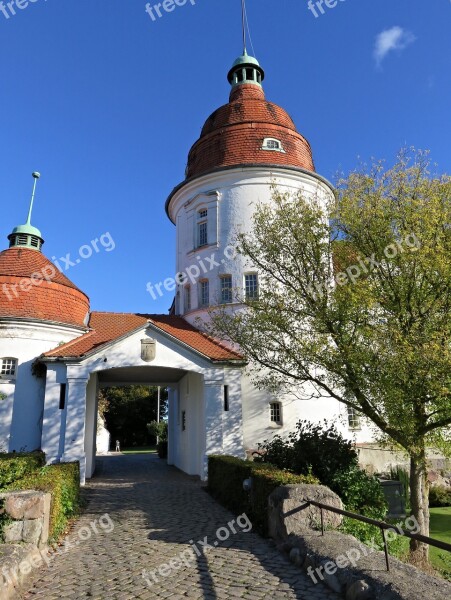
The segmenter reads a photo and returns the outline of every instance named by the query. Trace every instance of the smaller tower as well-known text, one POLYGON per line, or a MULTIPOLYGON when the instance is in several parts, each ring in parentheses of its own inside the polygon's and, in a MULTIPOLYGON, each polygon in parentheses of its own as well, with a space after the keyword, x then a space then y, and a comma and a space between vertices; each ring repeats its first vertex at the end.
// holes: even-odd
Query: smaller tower
POLYGON ((32 194, 26 223, 15 227, 12 232, 8 237, 10 248, 17 247, 22 247, 40 251, 44 242, 40 231, 35 227, 31 225, 31 219, 35 195, 37 182, 40 177, 40 172, 33 172, 32 175, 34 179, 32 194))

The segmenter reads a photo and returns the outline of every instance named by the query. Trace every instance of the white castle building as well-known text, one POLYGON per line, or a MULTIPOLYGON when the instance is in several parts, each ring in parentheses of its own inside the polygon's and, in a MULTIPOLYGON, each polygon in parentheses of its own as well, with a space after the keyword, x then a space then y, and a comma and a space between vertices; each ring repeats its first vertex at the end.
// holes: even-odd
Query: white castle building
POLYGON ((235 232, 250 229, 255 203, 271 203, 271 182, 286 191, 300 190, 326 198, 332 194, 332 186, 315 171, 310 144, 299 132, 285 110, 266 100, 262 86, 264 73, 257 60, 244 53, 233 65, 227 77, 231 85, 230 101, 210 115, 189 153, 185 179, 170 193, 165 210, 176 227, 176 272, 192 274, 174 283, 175 301, 170 315, 90 312, 88 296, 63 275, 42 253, 43 237, 29 220, 9 235, 10 247, 0 253, 0 442, 2 451, 43 450, 49 462, 80 461, 83 482, 94 473, 96 446, 97 394, 100 387, 135 384, 159 385, 169 387, 169 463, 192 475, 207 476, 207 455, 225 453, 243 457, 265 439, 292 431, 299 419, 335 421, 344 433, 360 442, 372 440, 370 431, 334 399, 301 400, 298 394, 277 396, 255 389, 245 371, 246 362, 238 352, 198 330, 198 321, 207 318, 210 306, 236 303, 233 291, 239 288, 250 297, 258 293, 258 271, 233 253, 235 232))

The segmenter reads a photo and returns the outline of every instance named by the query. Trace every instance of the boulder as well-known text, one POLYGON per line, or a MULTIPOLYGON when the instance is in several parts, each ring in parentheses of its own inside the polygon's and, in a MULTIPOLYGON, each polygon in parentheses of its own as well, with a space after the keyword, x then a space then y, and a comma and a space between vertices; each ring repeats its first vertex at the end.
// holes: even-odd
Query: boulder
MULTIPOLYGON (((343 505, 340 498, 327 487, 320 485, 296 484, 278 487, 270 496, 268 500, 269 533, 271 537, 277 541, 285 541, 293 534, 300 534, 310 531, 317 531, 320 527, 321 520, 320 509, 308 504, 307 500, 312 500, 343 509, 343 505)), ((324 528, 336 528, 342 524, 342 516, 332 512, 323 510, 324 528)))

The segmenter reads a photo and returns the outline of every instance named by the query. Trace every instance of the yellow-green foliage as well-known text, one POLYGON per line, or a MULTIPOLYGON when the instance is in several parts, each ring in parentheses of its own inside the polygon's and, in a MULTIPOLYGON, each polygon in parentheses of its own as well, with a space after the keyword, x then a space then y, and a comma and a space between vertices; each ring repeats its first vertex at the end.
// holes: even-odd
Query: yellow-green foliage
POLYGON ((37 451, 36 452, 26 453, 4 453, 0 454, 0 489, 14 482, 27 476, 41 468, 45 463, 45 456, 43 452, 37 451))
POLYGON ((30 489, 48 492, 52 495, 50 522, 50 542, 56 541, 64 531, 70 518, 76 514, 79 508, 80 500, 80 479, 79 462, 75 463, 64 463, 46 466, 42 468, 37 472, 22 479, 8 486, 7 490, 25 490, 30 489))
POLYGON ((254 528, 263 534, 267 534, 267 513, 268 497, 279 486, 291 484, 319 484, 318 480, 311 475, 295 475, 286 471, 280 470, 268 464, 242 460, 231 456, 209 456, 208 489, 213 496, 225 506, 235 513, 241 513, 245 512, 252 522, 254 528), (243 481, 252 477, 252 489, 250 493, 243 490, 243 481))

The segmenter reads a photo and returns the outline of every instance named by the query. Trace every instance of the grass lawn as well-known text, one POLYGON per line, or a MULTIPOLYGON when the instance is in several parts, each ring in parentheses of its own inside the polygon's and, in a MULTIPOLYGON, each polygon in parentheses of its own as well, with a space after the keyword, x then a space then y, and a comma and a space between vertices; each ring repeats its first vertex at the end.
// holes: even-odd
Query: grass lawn
POLYGON ((125 448, 120 451, 124 454, 135 454, 152 453, 156 453, 156 446, 145 446, 143 447, 135 447, 125 448))
MULTIPOLYGON (((430 508, 430 537, 451 544, 451 507, 444 507, 440 508, 430 508)), ((451 553, 430 546, 430 559, 433 566, 438 570, 447 572, 447 578, 451 578, 451 553)))
MULTIPOLYGON (((447 543, 451 545, 451 507, 444 507, 440 508, 430 508, 430 537, 447 543)), ((430 562, 435 569, 440 572, 442 576, 451 581, 451 553, 432 546, 429 549, 430 562)), ((408 538, 403 538, 395 555, 404 560, 407 558, 409 543, 408 538)))

